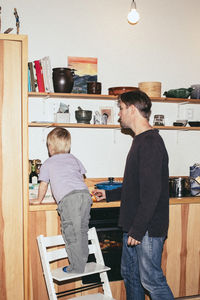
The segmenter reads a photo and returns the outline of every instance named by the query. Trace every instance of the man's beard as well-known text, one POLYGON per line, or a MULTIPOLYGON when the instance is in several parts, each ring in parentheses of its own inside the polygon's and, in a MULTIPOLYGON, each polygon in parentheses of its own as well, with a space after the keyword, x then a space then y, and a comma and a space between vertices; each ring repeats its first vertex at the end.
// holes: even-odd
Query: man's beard
POLYGON ((122 122, 120 118, 119 117, 118 121, 120 124, 121 128, 130 128, 130 127, 122 122))

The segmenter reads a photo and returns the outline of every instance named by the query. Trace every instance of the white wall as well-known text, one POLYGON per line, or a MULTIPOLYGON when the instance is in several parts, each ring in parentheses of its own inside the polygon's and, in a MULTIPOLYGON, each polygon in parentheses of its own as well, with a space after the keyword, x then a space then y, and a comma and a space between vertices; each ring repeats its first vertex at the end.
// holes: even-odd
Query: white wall
MULTIPOLYGON (((98 57, 98 80, 102 82, 103 93, 107 95, 109 87, 122 85, 131 86, 137 86, 139 81, 162 81, 162 93, 166 90, 173 88, 188 87, 192 84, 200 83, 200 41, 199 37, 200 19, 200 0, 136 0, 138 10, 141 16, 140 22, 133 27, 127 23, 126 17, 132 0, 75 0, 71 1, 63 0, 52 1, 48 0, 35 1, 31 0, 2 0, 1 4, 2 10, 2 32, 9 27, 15 27, 15 19, 13 13, 14 6, 18 11, 21 24, 20 33, 29 35, 29 61, 39 59, 47 55, 51 57, 52 67, 67 66, 67 56, 85 56, 98 57)), ((131 143, 131 137, 122 134, 119 130, 72 129, 72 152, 82 160, 88 172, 88 177, 123 176, 124 165, 127 153, 131 143)), ((195 162, 200 162, 199 148, 200 144, 200 132, 172 131, 161 131, 169 153, 170 161, 170 175, 189 175, 189 166, 195 162)), ((153 103, 152 117, 155 113, 164 113, 167 122, 171 124, 178 118, 185 118, 185 112, 188 107, 193 109, 193 120, 200 120, 200 109, 198 105, 157 104, 153 103)), ((50 121, 56 109, 58 100, 46 100, 31 99, 29 108, 31 120, 43 118, 50 121)), ((44 160, 47 156, 45 141, 46 135, 49 129, 30 129, 30 158, 40 158, 44 160)), ((96 110, 98 106, 111 105, 107 102, 100 104, 89 100, 80 104, 84 108, 91 107, 96 110)), ((72 115, 74 110, 80 103, 62 99, 62 102, 70 104, 72 115)))

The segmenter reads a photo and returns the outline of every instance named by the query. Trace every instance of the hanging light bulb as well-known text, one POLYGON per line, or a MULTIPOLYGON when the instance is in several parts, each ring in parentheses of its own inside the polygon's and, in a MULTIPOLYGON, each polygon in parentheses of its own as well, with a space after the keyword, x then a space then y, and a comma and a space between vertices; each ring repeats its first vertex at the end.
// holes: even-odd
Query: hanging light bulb
POLYGON ((133 25, 137 23, 139 21, 140 17, 140 16, 136 9, 136 4, 134 0, 132 0, 130 11, 128 14, 127 18, 129 23, 133 25))

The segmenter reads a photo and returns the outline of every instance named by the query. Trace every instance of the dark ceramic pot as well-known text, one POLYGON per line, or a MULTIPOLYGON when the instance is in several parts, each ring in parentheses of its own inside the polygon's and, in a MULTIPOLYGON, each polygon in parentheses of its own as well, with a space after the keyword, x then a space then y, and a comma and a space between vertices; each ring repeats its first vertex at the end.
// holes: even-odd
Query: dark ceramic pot
POLYGON ((53 68, 53 78, 54 92, 61 93, 71 93, 71 92, 73 88, 74 81, 73 77, 74 73, 72 69, 68 68, 53 68))
POLYGON ((75 113, 75 117, 77 121, 77 123, 81 123, 90 124, 90 121, 92 117, 92 111, 88 110, 76 110, 75 113))

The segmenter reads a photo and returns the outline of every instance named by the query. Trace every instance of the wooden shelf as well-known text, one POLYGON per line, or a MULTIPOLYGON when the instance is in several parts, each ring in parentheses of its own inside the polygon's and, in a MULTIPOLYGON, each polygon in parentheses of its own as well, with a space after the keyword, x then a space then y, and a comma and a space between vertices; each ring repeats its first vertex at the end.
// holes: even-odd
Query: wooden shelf
POLYGON ((83 99, 94 100, 92 99, 99 100, 117 100, 117 96, 108 95, 94 94, 82 94, 64 93, 47 93, 31 92, 27 94, 29 97, 44 98, 68 98, 83 99))
MULTIPOLYGON (((121 129, 120 125, 114 124, 103 125, 99 124, 92 124, 74 123, 64 123, 38 122, 32 122, 27 126, 32 127, 58 127, 77 128, 86 128, 105 129, 121 129)), ((195 131, 199 131, 200 129, 200 127, 192 127, 174 126, 154 126, 153 128, 161 130, 168 130, 195 131)))
POLYGON ((50 123, 40 122, 42 123, 36 122, 31 122, 33 123, 29 123, 29 127, 61 127, 78 128, 93 128, 97 129, 101 128, 108 129, 120 129, 120 125, 108 124, 110 125, 92 124, 74 123, 50 123))
POLYGON ((154 102, 170 103, 181 103, 196 104, 200 104, 200 99, 192 99, 176 98, 170 98, 164 97, 160 97, 158 98, 151 98, 151 101, 154 102))
POLYGON ((184 131, 199 131, 200 129, 200 127, 196 127, 184 126, 186 127, 182 126, 155 126, 152 128, 156 128, 160 130, 177 130, 181 131, 179 130, 184 131))
MULTIPOLYGON (((83 94, 63 93, 49 93, 43 92, 45 93, 33 92, 29 92, 28 95, 29 97, 42 98, 69 98, 84 99, 93 100, 91 99, 100 100, 117 100, 118 98, 118 96, 109 95, 93 94, 83 94)), ((172 103, 183 103, 200 104, 200 99, 192 99, 176 98, 158 97, 154 97, 150 99, 153 102, 172 103)))

